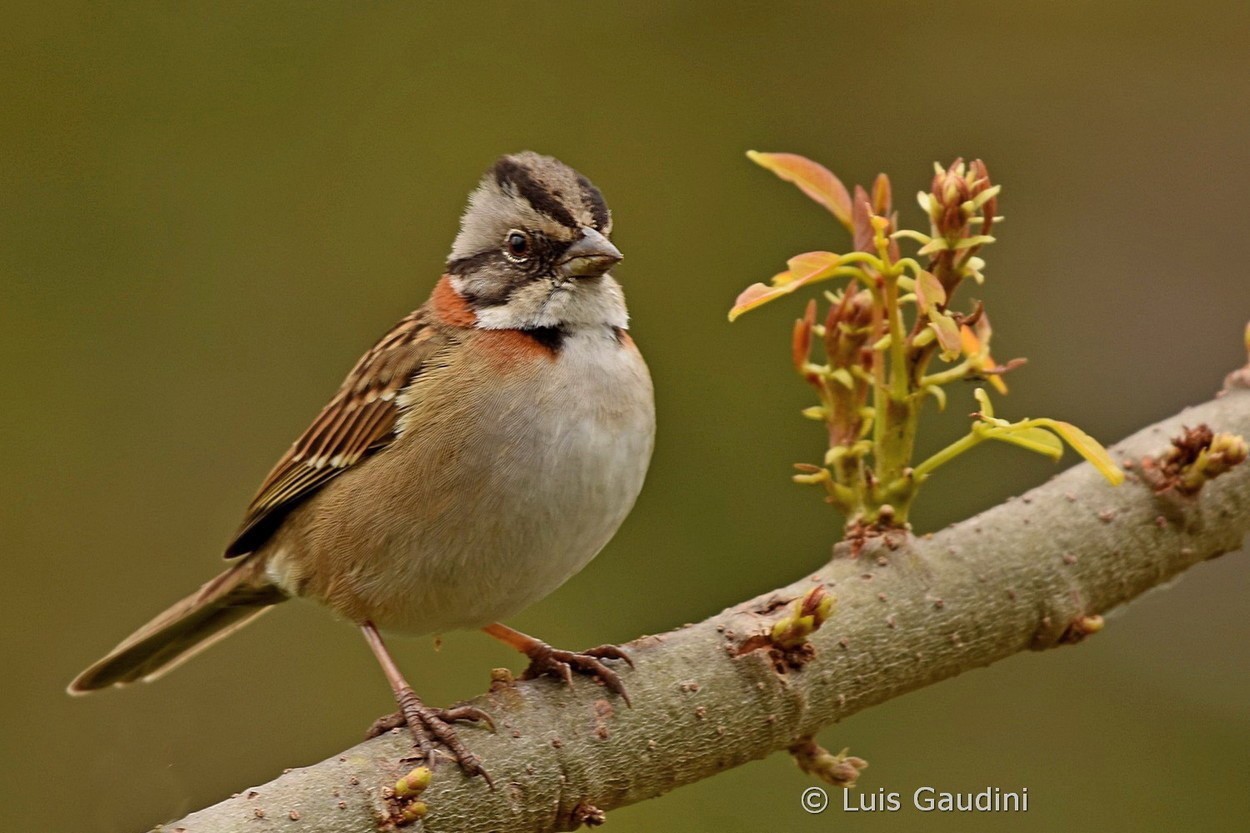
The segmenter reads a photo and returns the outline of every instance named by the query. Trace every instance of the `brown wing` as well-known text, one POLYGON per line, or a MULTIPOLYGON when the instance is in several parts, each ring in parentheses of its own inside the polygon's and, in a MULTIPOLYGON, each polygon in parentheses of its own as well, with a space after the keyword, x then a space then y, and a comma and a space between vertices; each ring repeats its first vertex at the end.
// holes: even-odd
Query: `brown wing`
POLYGON ((452 342, 443 329, 430 324, 432 316, 422 307, 405 318, 361 358, 344 381, 337 393, 269 474, 252 501, 240 529, 226 548, 226 557, 236 557, 256 550, 273 534, 289 511, 334 477, 393 440, 399 411, 397 395, 452 342))

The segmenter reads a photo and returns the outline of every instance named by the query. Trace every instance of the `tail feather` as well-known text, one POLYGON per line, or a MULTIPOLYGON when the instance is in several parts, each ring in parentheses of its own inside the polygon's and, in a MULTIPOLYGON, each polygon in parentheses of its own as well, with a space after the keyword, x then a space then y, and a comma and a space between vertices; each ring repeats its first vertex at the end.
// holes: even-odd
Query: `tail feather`
POLYGON ((104 688, 155 679, 248 623, 277 603, 287 598, 283 592, 268 582, 259 562, 249 559, 237 564, 204 585, 197 592, 178 602, 118 645, 107 655, 82 672, 69 686, 68 692, 75 696, 104 688))

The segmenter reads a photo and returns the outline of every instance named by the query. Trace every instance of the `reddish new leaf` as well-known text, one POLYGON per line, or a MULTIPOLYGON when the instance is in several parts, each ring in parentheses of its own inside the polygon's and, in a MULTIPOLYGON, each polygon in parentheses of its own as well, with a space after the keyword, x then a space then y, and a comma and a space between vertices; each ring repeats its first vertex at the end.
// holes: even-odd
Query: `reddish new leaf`
POLYGON ((832 274, 839 264, 837 254, 824 251, 816 251, 799 254, 787 260, 788 272, 790 277, 787 282, 791 281, 803 283, 818 280, 832 274))
POLYGON ((804 317, 796 321, 792 342, 792 359, 797 370, 802 373, 810 355, 812 331, 815 323, 816 307, 816 300, 810 300, 806 308, 804 317))
POLYGON ((729 320, 733 321, 743 313, 760 306, 774 299, 791 293, 808 284, 825 280, 832 276, 838 267, 838 255, 830 252, 809 252, 791 258, 788 264, 791 268, 772 277, 771 286, 760 283, 753 284, 741 293, 729 313, 729 320))
POLYGON ((889 216, 891 212, 892 198, 890 180, 886 174, 880 172, 874 181, 872 189, 872 204, 873 212, 879 216, 889 216))
POLYGON ((783 180, 794 183, 810 198, 824 206, 847 228, 851 229, 851 197, 844 184, 830 171, 822 165, 798 154, 784 153, 764 153, 748 150, 747 155, 754 162, 774 173, 783 180))
POLYGON ((791 290, 787 285, 771 286, 761 283, 755 283, 746 288, 737 298, 728 315, 731 322, 744 313, 782 295, 788 294, 791 290))

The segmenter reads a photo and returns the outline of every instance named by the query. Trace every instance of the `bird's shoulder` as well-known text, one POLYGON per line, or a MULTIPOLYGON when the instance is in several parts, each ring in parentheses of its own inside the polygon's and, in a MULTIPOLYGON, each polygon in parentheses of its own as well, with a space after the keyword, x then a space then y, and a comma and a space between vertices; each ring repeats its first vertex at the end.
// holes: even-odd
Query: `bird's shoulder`
POLYGON ((361 356, 327 404, 271 470, 249 505, 242 524, 226 548, 228 558, 254 551, 272 535, 289 511, 336 476, 394 441, 405 398, 402 394, 433 369, 446 364, 468 335, 471 323, 452 299, 444 297, 445 278, 427 303, 404 317, 361 356))

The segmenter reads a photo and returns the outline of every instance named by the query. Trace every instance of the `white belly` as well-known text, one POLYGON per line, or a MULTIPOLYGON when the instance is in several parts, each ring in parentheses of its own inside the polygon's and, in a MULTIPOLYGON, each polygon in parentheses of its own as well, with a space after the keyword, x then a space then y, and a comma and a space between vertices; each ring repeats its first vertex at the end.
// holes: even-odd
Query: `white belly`
MULTIPOLYGON (((407 430, 396 443, 369 462, 374 477, 381 471, 413 485, 387 504, 357 510, 337 538, 356 553, 349 570, 321 600, 354 619, 366 616, 383 629, 419 634, 479 626, 507 618, 553 591, 590 561, 606 545, 633 506, 648 468, 654 440, 654 412, 650 379, 640 355, 601 329, 569 335, 555 361, 540 375, 499 386, 477 386, 471 396, 438 404, 438 418, 407 430)), ((334 482, 325 522, 342 523, 342 506, 367 502, 363 471, 346 473, 334 482)), ((326 552, 313 560, 326 565, 333 557, 326 552)), ((282 584, 289 587, 298 576, 286 575, 282 584)))

